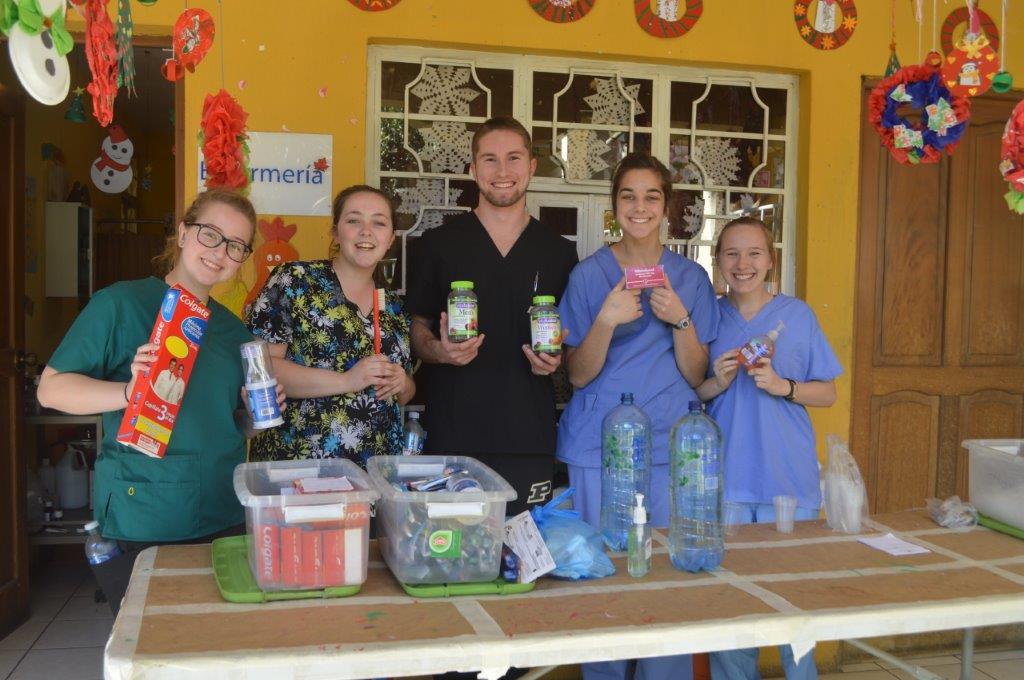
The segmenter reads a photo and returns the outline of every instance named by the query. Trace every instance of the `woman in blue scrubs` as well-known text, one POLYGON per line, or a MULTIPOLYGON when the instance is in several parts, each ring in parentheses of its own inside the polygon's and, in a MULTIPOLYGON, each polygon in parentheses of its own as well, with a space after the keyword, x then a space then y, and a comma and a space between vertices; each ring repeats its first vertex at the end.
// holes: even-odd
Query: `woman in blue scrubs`
MULTIPOLYGON (((775 521, 773 497, 783 495, 797 497, 796 520, 817 519, 821 503, 815 436, 806 407, 830 407, 836 399, 835 378, 843 371, 811 308, 801 300, 781 294, 771 294, 765 282, 775 263, 772 233, 760 220, 744 216, 727 224, 719 235, 716 253, 718 268, 729 288, 728 295, 719 299, 720 323, 710 349, 713 360, 709 376, 697 390, 703 401, 712 400, 708 412, 721 426, 724 439, 724 500, 740 506, 740 523, 767 523, 775 521), (765 335, 781 322, 785 324, 775 343, 774 357, 761 359, 753 369, 741 370, 737 360, 738 350, 754 336, 765 335)), ((759 676, 757 648, 711 654, 712 680, 756 680, 759 676)), ((780 649, 788 680, 813 680, 817 675, 812 652, 796 663, 789 645, 780 649)))
MULTIPOLYGON (((599 528, 601 500, 601 423, 607 412, 619 404, 622 392, 633 392, 636 404, 651 418, 653 433, 651 496, 647 505, 652 526, 667 526, 669 517, 668 446, 670 427, 685 411, 708 367, 708 344, 715 336, 719 320, 713 290, 706 272, 694 262, 665 248, 659 239, 671 190, 671 175, 661 162, 642 152, 628 154, 617 166, 612 183, 612 205, 623 235, 619 242, 602 248, 574 268, 559 307, 564 328, 571 329, 566 352, 568 375, 576 390, 561 419, 558 434, 557 458, 568 463, 570 482, 577 490, 573 505, 590 525, 599 528), (667 285, 642 291, 625 289, 625 266, 648 266, 662 264, 667 285), (572 337, 582 338, 573 346, 572 337)), ((693 677, 690 655, 637 660, 636 678, 685 680, 693 677)), ((629 661, 583 664, 584 680, 626 678, 629 661)))

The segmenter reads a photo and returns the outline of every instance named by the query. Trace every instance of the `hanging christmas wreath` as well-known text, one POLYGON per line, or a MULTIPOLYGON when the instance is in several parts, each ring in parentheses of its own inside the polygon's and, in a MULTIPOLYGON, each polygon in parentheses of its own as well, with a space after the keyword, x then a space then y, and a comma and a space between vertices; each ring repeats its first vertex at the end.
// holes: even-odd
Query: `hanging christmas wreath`
POLYGON ((858 17, 854 0, 818 0, 818 15, 813 26, 809 17, 810 0, 797 0, 794 4, 793 11, 797 30, 802 39, 816 49, 831 50, 843 46, 850 38, 857 27, 858 17), (837 6, 841 13, 841 21, 835 16, 837 6))
POLYGON ((390 9, 399 3, 402 0, 349 0, 354 6, 362 10, 371 12, 384 11, 390 9))
POLYGON ((685 10, 682 14, 678 14, 678 0, 634 0, 635 14, 637 22, 644 31, 656 37, 663 38, 674 38, 679 37, 690 31, 701 17, 703 10, 703 0, 685 0, 685 10), (657 11, 652 7, 652 3, 657 6, 657 11))
POLYGON ((539 15, 549 21, 556 23, 568 23, 577 21, 587 15, 593 7, 597 0, 526 0, 531 8, 539 15))
POLYGON ((890 77, 883 80, 871 93, 868 104, 869 119, 894 158, 903 164, 934 163, 940 160, 944 151, 950 155, 964 131, 971 114, 967 98, 954 96, 943 84, 940 72, 928 65, 903 67, 890 77), (897 112, 904 105, 920 111, 921 123, 915 124, 897 112))
MULTIPOLYGON (((954 47, 954 31, 962 24, 970 23, 970 15, 968 7, 964 6, 953 10, 943 22, 940 35, 943 54, 949 55, 954 47)), ((988 14, 976 7, 975 11, 979 20, 981 29, 990 42, 993 49, 998 51, 1000 43, 1000 36, 996 24, 988 14)))
POLYGON ((1009 190, 1005 195, 1008 207, 1013 211, 1019 214, 1024 214, 1024 99, 1016 105, 1007 123, 1002 138, 1000 171, 1003 177, 1009 184, 1009 190))

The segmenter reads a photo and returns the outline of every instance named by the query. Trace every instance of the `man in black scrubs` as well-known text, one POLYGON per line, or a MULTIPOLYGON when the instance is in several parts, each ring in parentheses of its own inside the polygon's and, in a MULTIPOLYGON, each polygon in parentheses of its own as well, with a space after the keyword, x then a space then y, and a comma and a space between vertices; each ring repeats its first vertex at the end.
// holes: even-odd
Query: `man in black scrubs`
POLYGON ((514 118, 489 119, 477 130, 472 141, 472 173, 480 191, 478 207, 419 237, 411 256, 406 308, 413 316, 412 343, 414 353, 426 364, 425 452, 473 456, 493 468, 514 487, 519 498, 507 507, 509 515, 550 499, 556 441, 556 414, 551 376, 562 360, 531 351, 529 310, 534 295, 561 296, 577 258, 574 244, 527 215, 525 194, 536 167, 528 131, 514 118), (463 343, 448 342, 446 307, 451 281, 472 281, 479 304, 479 336, 463 343))

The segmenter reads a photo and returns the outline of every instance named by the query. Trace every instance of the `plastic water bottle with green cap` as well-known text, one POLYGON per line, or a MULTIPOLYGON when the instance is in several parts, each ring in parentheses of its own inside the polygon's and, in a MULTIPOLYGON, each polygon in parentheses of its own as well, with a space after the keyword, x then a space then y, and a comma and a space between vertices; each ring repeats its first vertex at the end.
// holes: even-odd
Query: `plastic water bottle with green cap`
POLYGON ((448 329, 447 333, 449 342, 458 343, 464 342, 476 337, 479 333, 478 326, 478 299, 473 289, 475 284, 471 281, 452 281, 451 286, 451 291, 448 297, 447 304, 448 329))
POLYGON ((533 304, 530 310, 531 346, 534 352, 557 356, 561 354, 562 348, 562 332, 559 312, 555 304, 555 297, 547 295, 533 296, 533 304))

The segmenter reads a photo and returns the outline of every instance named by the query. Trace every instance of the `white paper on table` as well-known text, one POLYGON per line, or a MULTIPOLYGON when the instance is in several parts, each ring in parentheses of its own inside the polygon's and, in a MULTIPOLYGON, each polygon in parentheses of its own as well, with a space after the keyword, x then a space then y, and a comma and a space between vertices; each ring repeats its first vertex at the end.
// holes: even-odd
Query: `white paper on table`
POLYGON ((556 565, 533 518, 527 510, 505 521, 505 542, 512 550, 520 560, 520 583, 531 583, 541 576, 554 570, 556 565))
POLYGON ((883 551, 895 556, 900 556, 929 553, 931 551, 925 548, 896 537, 891 532, 883 536, 868 537, 857 539, 862 543, 872 548, 883 551))

